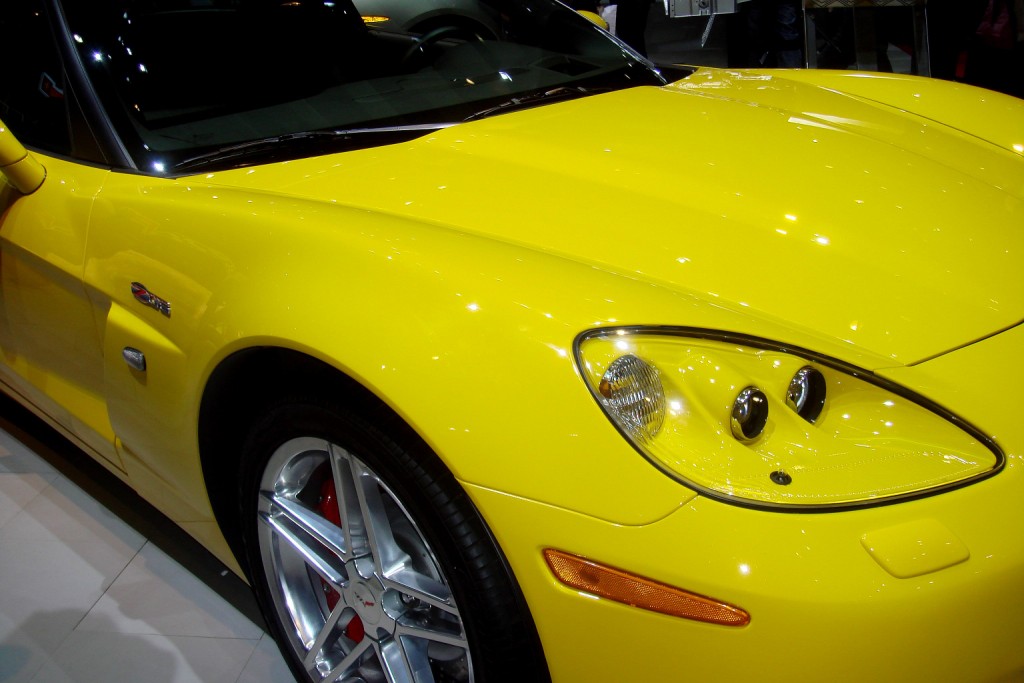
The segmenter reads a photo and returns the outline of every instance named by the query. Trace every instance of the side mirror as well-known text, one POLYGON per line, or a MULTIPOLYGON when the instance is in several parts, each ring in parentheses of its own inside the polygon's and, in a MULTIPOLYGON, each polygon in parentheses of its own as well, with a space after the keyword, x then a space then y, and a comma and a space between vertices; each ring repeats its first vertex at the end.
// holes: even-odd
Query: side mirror
POLYGON ((577 10, 578 14, 583 16, 606 31, 610 28, 608 23, 598 14, 594 12, 586 10, 577 10))
POLYGON ((10 131, 2 121, 0 121, 0 171, 10 185, 23 194, 31 194, 41 186, 46 176, 45 168, 32 156, 10 131))

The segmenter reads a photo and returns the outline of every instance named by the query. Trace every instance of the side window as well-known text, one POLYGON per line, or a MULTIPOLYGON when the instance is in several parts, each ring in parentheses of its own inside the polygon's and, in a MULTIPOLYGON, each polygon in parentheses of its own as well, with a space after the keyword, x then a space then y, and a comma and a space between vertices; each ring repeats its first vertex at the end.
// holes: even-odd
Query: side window
POLYGON ((64 69, 41 0, 4 0, 0 12, 0 62, 6 66, 0 70, 0 118, 24 144, 58 154, 70 154, 71 149, 67 110, 64 69))

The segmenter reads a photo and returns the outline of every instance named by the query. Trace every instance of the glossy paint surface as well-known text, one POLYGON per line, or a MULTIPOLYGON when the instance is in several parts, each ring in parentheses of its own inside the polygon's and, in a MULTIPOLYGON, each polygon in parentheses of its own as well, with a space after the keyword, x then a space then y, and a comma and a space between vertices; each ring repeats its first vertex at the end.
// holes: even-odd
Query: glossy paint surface
MULTIPOLYGON (((49 175, 36 195, 3 194, 3 382, 93 450, 176 520, 231 561, 208 502, 196 435, 199 406, 208 377, 236 351, 270 345, 309 354, 354 379, 390 405, 442 458, 480 509, 509 560, 536 621, 555 681, 712 679, 807 680, 1011 679, 1024 673, 1024 517, 1024 430, 1009 395, 1023 383, 1024 160, 1011 141, 1024 138, 1024 106, 1005 99, 963 105, 992 119, 993 139, 936 123, 935 107, 908 112, 913 97, 883 78, 876 94, 862 78, 844 96, 841 77, 703 71, 675 86, 624 91, 460 125, 408 144, 175 179, 112 172, 39 156, 49 175), (801 515, 749 508, 700 495, 643 458, 600 410, 573 355, 574 342, 586 330, 635 325, 699 328, 754 336, 805 349, 878 374, 933 401, 994 440, 1006 457, 1003 471, 970 486, 898 504, 801 515), (557 582, 543 560, 544 548, 556 548, 745 609, 750 625, 729 629, 659 615, 568 590, 557 582), (171 303, 169 317, 135 300, 133 282, 171 303), (144 374, 123 361, 126 346, 145 353, 144 374), (914 553, 922 545, 943 549, 938 560, 914 553)), ((942 88, 915 81, 933 102, 966 102, 942 88)), ((916 449, 948 445, 913 430, 903 437, 916 449)), ((848 480, 819 471, 825 493, 841 490, 848 480)), ((847 467, 862 491, 877 492, 854 464, 847 467)))
MULTIPOLYGON (((434 222, 672 288, 734 311, 798 325, 849 349, 881 356, 870 365, 914 363, 1024 320, 1024 288, 1020 287, 1017 264, 1024 234, 1005 227, 1024 224, 1021 155, 917 115, 781 76, 708 71, 669 87, 636 89, 454 127, 416 143, 340 157, 335 164, 297 162, 233 174, 218 174, 214 180, 342 203, 434 222), (680 122, 674 135, 658 135, 668 121, 680 122), (491 209, 481 221, 481 205, 491 209)), ((1020 143, 1024 112, 1019 102, 1003 97, 1005 125, 1020 143)), ((663 320, 631 320, 659 325, 663 320)))

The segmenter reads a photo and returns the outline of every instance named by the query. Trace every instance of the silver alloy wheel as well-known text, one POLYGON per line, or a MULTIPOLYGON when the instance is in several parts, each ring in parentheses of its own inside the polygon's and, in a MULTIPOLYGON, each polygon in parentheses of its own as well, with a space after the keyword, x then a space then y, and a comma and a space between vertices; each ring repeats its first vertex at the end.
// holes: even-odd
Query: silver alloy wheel
POLYGON ((358 683, 425 683, 447 681, 473 682, 473 671, 464 625, 451 591, 433 551, 405 507, 372 469, 350 452, 323 439, 304 437, 287 441, 272 454, 261 478, 258 508, 260 552, 278 620, 310 679, 358 683))

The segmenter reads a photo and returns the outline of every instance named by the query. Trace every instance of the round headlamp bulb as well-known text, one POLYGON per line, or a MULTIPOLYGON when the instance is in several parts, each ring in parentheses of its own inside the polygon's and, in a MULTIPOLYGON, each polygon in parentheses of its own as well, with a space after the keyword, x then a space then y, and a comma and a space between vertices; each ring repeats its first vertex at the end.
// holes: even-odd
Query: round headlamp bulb
POLYGON ((809 423, 814 423, 822 413, 826 398, 826 382, 821 372, 811 366, 806 366, 796 372, 789 385, 786 397, 786 404, 809 423))
POLYGON ((748 442, 755 440, 762 434, 767 423, 769 408, 767 398, 763 392, 756 387, 751 386, 742 390, 737 397, 734 402, 731 418, 731 429, 734 437, 741 441, 748 442))
POLYGON ((601 378, 598 388, 604 407, 620 426, 631 436, 642 441, 650 440, 660 431, 665 418, 666 404, 664 390, 657 370, 654 366, 632 354, 628 354, 618 358, 610 364, 601 378))

